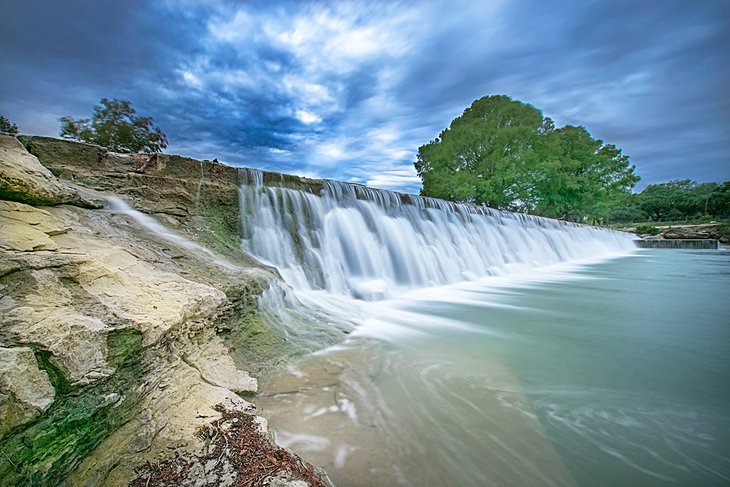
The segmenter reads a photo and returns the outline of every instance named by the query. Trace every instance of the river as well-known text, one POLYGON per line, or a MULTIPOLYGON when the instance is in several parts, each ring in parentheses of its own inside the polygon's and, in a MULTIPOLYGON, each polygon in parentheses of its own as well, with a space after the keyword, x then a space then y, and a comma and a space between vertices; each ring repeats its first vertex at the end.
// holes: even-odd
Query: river
POLYGON ((267 412, 279 443, 293 448, 314 464, 322 465, 337 486, 428 485, 501 486, 580 485, 584 486, 729 485, 730 476, 730 251, 636 250, 606 259, 541 266, 445 286, 415 289, 381 301, 365 301, 309 289, 296 292, 304 306, 347 318, 352 330, 344 342, 303 356, 263 381, 262 393, 256 402, 267 412))

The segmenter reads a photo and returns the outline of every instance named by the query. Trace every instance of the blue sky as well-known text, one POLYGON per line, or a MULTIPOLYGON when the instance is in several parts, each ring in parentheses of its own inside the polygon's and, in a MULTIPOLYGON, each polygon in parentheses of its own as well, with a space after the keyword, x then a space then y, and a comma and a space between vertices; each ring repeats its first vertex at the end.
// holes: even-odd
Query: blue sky
POLYGON ((152 115, 171 140, 167 152, 302 175, 342 179, 388 189, 417 192, 421 184, 413 168, 417 148, 432 139, 478 97, 501 93, 536 106, 559 124, 584 125, 596 137, 621 147, 636 165, 644 184, 680 178, 708 181, 730 180, 730 1, 482 1, 360 2, 68 1, 0 2, 0 112, 18 124, 23 133, 57 135, 61 115, 87 116, 102 97, 129 99, 141 114, 152 115))

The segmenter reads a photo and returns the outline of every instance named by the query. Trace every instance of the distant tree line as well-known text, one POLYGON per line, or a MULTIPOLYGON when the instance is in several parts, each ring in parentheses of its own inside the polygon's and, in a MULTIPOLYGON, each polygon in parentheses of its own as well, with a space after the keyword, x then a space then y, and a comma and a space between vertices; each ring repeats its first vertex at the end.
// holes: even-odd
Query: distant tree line
POLYGON ((698 183, 688 179, 649 185, 639 194, 632 194, 615 200, 603 208, 601 219, 606 223, 624 223, 654 221, 658 222, 671 221, 692 220, 703 217, 708 217, 724 219, 730 218, 730 181, 721 182, 698 183))
POLYGON ((537 108, 502 95, 479 98, 432 141, 419 148, 415 167, 423 183, 422 195, 575 221, 596 221, 605 211, 607 206, 628 196, 640 178, 622 150, 593 137, 584 127, 569 125, 559 128, 537 108))

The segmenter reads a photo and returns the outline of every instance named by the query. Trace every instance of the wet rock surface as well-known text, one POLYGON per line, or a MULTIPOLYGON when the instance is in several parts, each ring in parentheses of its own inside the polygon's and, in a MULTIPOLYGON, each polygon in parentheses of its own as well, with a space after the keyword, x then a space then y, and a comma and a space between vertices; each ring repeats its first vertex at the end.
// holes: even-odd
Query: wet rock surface
MULTIPOLYGON (((277 276, 238 250, 237 174, 217 174, 216 165, 165 155, 150 163, 149 156, 121 156, 95 146, 45 138, 27 138, 23 140, 60 179, 52 174, 13 137, 1 137, 0 184, 5 185, 0 200, 0 410, 3 454, 0 458, 0 478, 4 485, 126 485, 138 476, 137 468, 200 452, 207 442, 199 433, 232 411, 248 415, 252 406, 239 395, 258 390, 240 353, 233 358, 228 351, 243 346, 235 340, 254 325, 270 344, 279 340, 274 330, 263 329, 256 317, 256 300, 277 276), (170 241, 141 226, 130 213, 99 206, 113 190, 183 239, 170 241), (213 250, 208 254, 194 251, 195 246, 179 244, 186 239, 213 250)), ((224 469, 239 468, 235 462, 222 463, 220 479, 237 475, 224 469)))
POLYGON ((688 225, 672 226, 666 229, 662 229, 661 234, 664 239, 710 239, 719 240, 724 243, 730 243, 730 231, 719 224, 703 224, 701 225, 688 225))

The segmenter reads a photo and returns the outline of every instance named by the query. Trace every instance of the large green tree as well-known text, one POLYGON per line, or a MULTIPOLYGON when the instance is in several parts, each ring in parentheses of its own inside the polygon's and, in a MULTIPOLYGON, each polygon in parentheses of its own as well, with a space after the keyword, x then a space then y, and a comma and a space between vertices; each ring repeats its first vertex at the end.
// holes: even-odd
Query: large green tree
POLYGON ((722 183, 715 183, 716 185, 714 189, 707 199, 705 208, 707 208, 706 214, 728 218, 730 217, 730 181, 726 181, 722 183))
POLYGON ((597 219, 601 218, 602 208, 616 200, 625 197, 639 180, 629 162, 629 157, 613 144, 605 144, 599 139, 594 139, 585 128, 568 125, 544 134, 541 144, 542 150, 539 157, 533 160, 538 176, 533 183, 534 187, 532 212, 549 217, 577 220, 588 218, 597 219))
POLYGON ((113 151, 125 153, 142 152, 149 153, 160 152, 168 145, 166 136, 159 127, 154 125, 152 118, 137 115, 135 110, 129 101, 115 99, 111 100, 104 98, 95 108, 91 119, 74 119, 68 116, 60 119, 62 123, 60 134, 62 137, 74 139, 103 146, 113 151))
POLYGON ((497 208, 518 209, 527 189, 522 183, 531 169, 534 159, 534 149, 544 121, 541 112, 534 107, 512 100, 506 96, 493 96, 478 99, 459 117, 433 141, 419 148, 415 167, 423 182, 422 194, 453 201, 483 204, 497 208))
POLYGON ((419 148, 415 167, 423 182, 422 194, 454 201, 488 205, 493 207, 575 220, 598 217, 602 207, 622 194, 627 194, 639 179, 626 156, 615 146, 593 138, 583 127, 568 126, 556 129, 553 121, 536 108, 502 95, 479 98, 433 141, 419 148))

